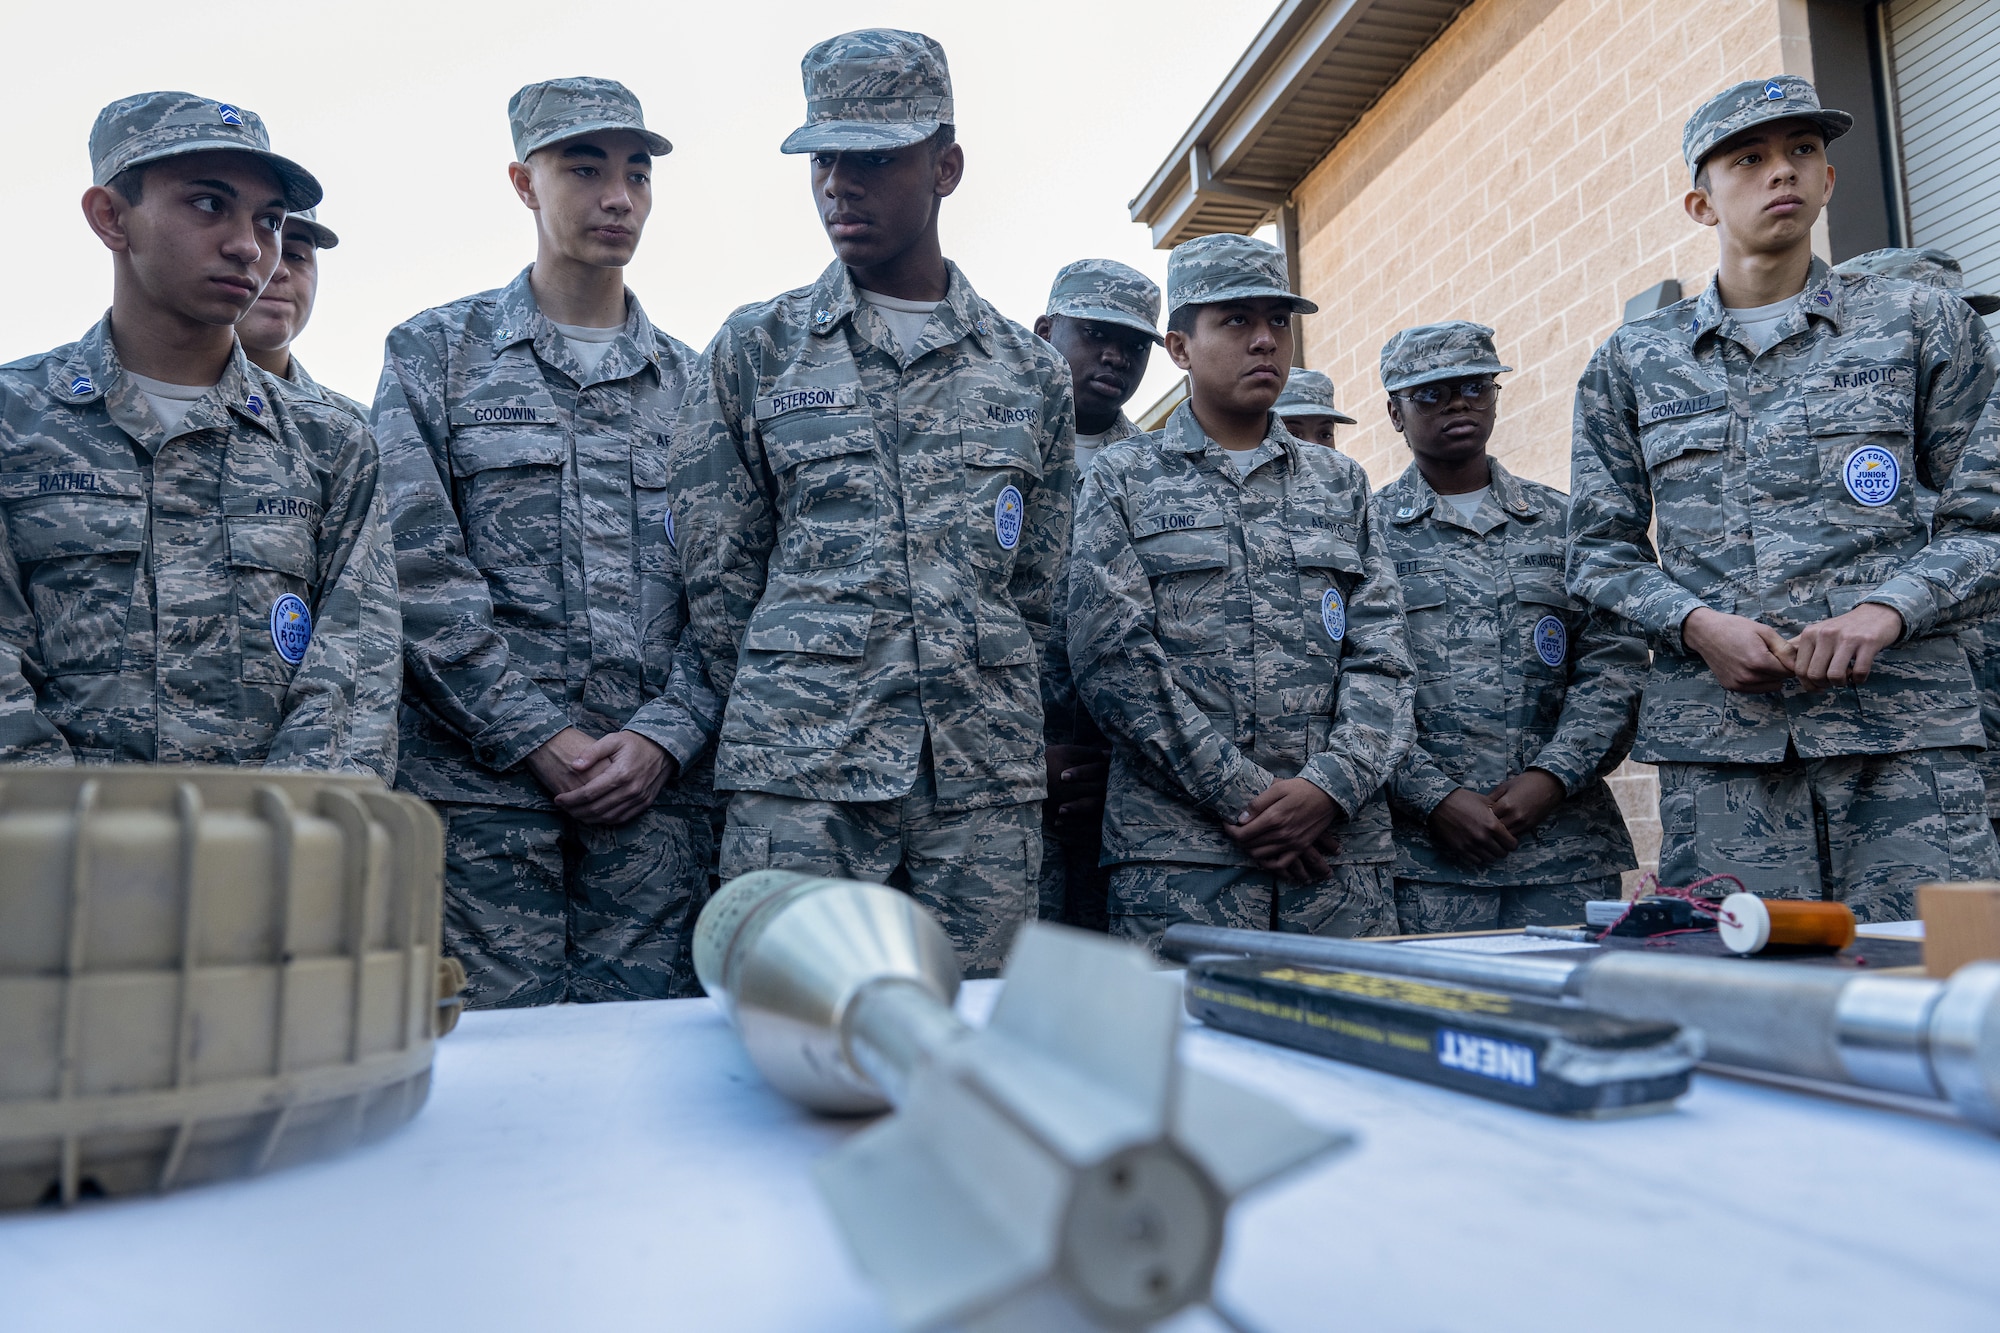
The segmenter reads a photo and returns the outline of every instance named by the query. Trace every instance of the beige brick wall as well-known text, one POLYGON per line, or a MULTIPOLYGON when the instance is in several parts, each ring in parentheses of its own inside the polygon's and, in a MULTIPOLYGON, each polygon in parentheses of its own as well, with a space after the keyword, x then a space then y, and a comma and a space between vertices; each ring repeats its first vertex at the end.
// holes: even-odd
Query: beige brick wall
MULTIPOLYGON (((1783 72, 1811 75, 1800 0, 1477 0, 1298 188, 1303 286, 1322 311, 1305 319, 1306 364, 1329 373, 1359 426, 1342 428, 1338 446, 1361 461, 1379 486, 1402 472, 1410 456, 1385 419, 1377 356, 1384 341, 1400 327, 1455 317, 1493 325, 1503 361, 1518 368, 1506 381, 1492 451, 1514 472, 1568 490, 1570 413, 1574 384, 1594 348, 1615 328, 1625 299, 1671 276, 1691 294, 1707 283, 1714 264, 1714 240, 1681 211, 1687 176, 1680 155, 1680 128, 1693 107, 1731 82, 1783 72)), ((1658 857, 1657 787, 1649 767, 1628 763, 1612 782, 1647 867, 1658 857)))

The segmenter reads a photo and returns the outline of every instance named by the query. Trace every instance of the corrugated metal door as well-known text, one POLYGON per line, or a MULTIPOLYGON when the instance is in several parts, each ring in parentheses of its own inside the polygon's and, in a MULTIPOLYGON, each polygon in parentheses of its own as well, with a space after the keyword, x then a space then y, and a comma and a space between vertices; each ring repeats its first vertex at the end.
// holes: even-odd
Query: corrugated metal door
POLYGON ((1886 8, 1900 132, 1900 142, 1912 245, 1945 249, 1960 259, 1969 286, 1979 291, 2000 291, 2000 95, 1996 95, 1996 71, 2000 71, 2000 0, 1896 0, 1886 8))

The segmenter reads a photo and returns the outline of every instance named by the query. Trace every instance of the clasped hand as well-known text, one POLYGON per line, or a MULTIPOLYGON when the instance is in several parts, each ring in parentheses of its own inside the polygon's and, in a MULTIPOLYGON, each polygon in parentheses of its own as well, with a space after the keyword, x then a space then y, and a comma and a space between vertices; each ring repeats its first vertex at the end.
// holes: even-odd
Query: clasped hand
POLYGON ((1789 640, 1760 621, 1699 607, 1683 621, 1683 641, 1700 655, 1726 690, 1754 694, 1776 692, 1794 678, 1811 691, 1857 684, 1867 679, 1877 654, 1900 639, 1905 626, 1899 613, 1884 604, 1865 603, 1846 613, 1812 624, 1789 640))
POLYGON ((1453 790, 1433 809, 1427 822, 1434 843, 1450 857, 1474 866, 1487 866, 1514 851, 1521 840, 1541 824, 1563 799, 1564 787, 1551 773, 1533 768, 1507 779, 1485 794, 1462 786, 1453 790))
POLYGON ((1224 823, 1224 831, 1261 868, 1293 883, 1316 883, 1331 874, 1326 857, 1338 851, 1338 841, 1329 831, 1338 807, 1331 797, 1305 778, 1278 779, 1256 796, 1235 824, 1224 823))
POLYGON ((525 762, 533 774, 551 793, 558 808, 583 824, 606 826, 625 823, 652 805, 662 787, 677 775, 679 763, 658 744, 634 732, 621 730, 595 740, 576 727, 567 727, 530 754, 525 762))

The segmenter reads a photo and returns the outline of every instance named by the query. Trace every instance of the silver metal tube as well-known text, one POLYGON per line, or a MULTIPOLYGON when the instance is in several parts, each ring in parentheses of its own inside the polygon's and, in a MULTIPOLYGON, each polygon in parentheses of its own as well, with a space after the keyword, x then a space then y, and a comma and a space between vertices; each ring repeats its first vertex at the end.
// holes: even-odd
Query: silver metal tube
POLYGON ((1464 954, 1397 944, 1177 925, 1166 932, 1163 952, 1182 961, 1200 954, 1226 954, 1483 986, 1541 998, 1575 997, 1593 1009, 1630 1019, 1674 1022, 1703 1032, 1712 1062, 1949 1100, 1970 1121, 2000 1132, 2000 962, 1970 963, 1944 982, 1783 963, 1706 958, 1641 951, 1606 952, 1575 962, 1464 954))
POLYGON ((903 1104, 911 1074, 920 1064, 973 1031, 925 985, 903 978, 891 977, 869 983, 859 990, 848 1004, 843 1024, 846 1048, 849 1057, 894 1106, 903 1104))
POLYGON ((1176 924, 1165 932, 1162 951, 1169 957, 1183 962, 1200 955, 1227 954, 1315 965, 1358 969, 1505 990, 1516 994, 1550 998, 1566 996, 1579 963, 1478 954, 1367 941, 1176 924))

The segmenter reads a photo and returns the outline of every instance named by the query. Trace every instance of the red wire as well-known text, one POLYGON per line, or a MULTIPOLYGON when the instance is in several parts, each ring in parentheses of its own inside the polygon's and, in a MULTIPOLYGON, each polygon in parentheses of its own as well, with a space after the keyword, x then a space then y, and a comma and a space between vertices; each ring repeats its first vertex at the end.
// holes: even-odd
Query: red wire
MULTIPOLYGON (((1648 872, 1641 880, 1618 918, 1602 931, 1597 938, 1600 942, 1609 936, 1628 916, 1641 899, 1649 896, 1680 899, 1689 902, 1698 914, 1719 920, 1721 900, 1697 896, 1694 891, 1708 884, 1726 881, 1735 885, 1738 892, 1748 892, 1741 880, 1732 874, 1722 873, 1705 876, 1683 887, 1661 885, 1656 873, 1648 872)), ((1664 932, 1649 938, 1660 938, 1669 934, 1692 933, 1708 927, 1696 927, 1664 932)))

